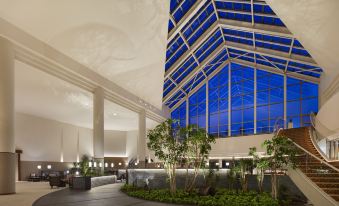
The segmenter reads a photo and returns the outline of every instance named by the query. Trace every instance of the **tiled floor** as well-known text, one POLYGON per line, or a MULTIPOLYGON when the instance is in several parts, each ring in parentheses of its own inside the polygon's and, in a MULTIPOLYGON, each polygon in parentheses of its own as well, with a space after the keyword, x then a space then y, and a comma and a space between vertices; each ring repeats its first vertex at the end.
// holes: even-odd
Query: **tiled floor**
POLYGON ((35 200, 42 196, 51 192, 57 191, 59 189, 51 189, 48 182, 17 182, 16 185, 16 194, 8 195, 0 195, 0 206, 31 206, 35 200))
POLYGON ((77 191, 66 189, 51 193, 39 199, 33 206, 131 206, 135 205, 140 206, 165 206, 171 204, 164 204, 155 202, 151 202, 139 199, 129 197, 125 194, 120 191, 121 184, 111 184, 91 189, 90 191, 77 191))

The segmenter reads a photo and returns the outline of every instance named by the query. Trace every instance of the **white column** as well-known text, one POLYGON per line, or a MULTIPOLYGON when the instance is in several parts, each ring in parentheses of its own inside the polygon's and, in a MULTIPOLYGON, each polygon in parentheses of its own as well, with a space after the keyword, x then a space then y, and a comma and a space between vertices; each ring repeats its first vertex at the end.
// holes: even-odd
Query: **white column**
POLYGON ((284 120, 284 128, 287 128, 287 77, 285 73, 284 76, 284 100, 283 98, 284 104, 284 118, 283 116, 284 120))
POLYGON ((16 158, 15 151, 14 128, 14 54, 12 44, 6 39, 0 36, 0 194, 10 194, 15 193, 15 173, 16 158))
POLYGON ((138 115, 139 116, 138 127, 138 150, 137 155, 138 153, 139 162, 138 167, 141 168, 145 167, 146 148, 146 112, 145 110, 141 110, 138 115))
POLYGON ((93 146, 94 158, 97 163, 98 161, 98 165, 100 162, 102 166, 101 169, 102 174, 104 170, 104 92, 102 88, 99 87, 95 89, 93 99, 93 146))

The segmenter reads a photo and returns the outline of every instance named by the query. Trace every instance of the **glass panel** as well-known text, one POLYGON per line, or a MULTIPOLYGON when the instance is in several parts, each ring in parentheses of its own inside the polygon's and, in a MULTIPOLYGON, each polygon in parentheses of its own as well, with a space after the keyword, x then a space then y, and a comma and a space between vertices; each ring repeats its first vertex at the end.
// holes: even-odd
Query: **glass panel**
POLYGON ((189 121, 190 119, 189 123, 193 125, 197 125, 198 127, 205 128, 206 126, 206 85, 204 85, 195 93, 189 98, 189 103, 190 101, 189 108, 189 117, 190 115, 189 121))
POLYGON ((259 106, 261 107, 257 107, 257 120, 264 120, 269 119, 269 113, 268 106, 259 106))
POLYGON ((228 136, 228 108, 228 66, 226 66, 217 74, 209 81, 209 98, 210 96, 209 103, 209 116, 210 120, 209 124, 210 128, 218 128, 214 132, 215 136, 224 137, 228 136), (211 92, 215 92, 217 94, 211 94, 211 92))
POLYGON ((314 98, 310 99, 308 99, 302 100, 302 114, 309 114, 313 112, 317 112, 318 110, 318 100, 314 98))

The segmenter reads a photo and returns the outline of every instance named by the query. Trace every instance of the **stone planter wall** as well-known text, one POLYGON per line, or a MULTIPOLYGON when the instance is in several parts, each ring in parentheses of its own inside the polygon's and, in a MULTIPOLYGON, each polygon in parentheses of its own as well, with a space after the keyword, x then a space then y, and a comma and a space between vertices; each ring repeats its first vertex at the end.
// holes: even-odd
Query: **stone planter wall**
POLYGON ((116 183, 117 177, 114 175, 110 176, 93 177, 91 178, 91 182, 92 188, 100 186, 109 184, 113 184, 116 183))

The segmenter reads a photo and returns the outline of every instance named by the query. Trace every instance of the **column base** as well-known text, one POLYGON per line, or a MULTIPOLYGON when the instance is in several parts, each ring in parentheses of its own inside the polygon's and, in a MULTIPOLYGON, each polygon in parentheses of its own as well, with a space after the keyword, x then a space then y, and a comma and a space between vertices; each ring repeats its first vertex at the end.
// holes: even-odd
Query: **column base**
POLYGON ((104 158, 94 158, 94 160, 97 164, 96 171, 98 171, 100 175, 104 175, 104 169, 105 167, 104 162, 104 158), (100 164, 101 162, 101 166, 100 168, 100 164))
POLYGON ((0 152, 0 195, 14 194, 16 191, 15 187, 16 165, 16 155, 15 153, 5 152, 0 152))

